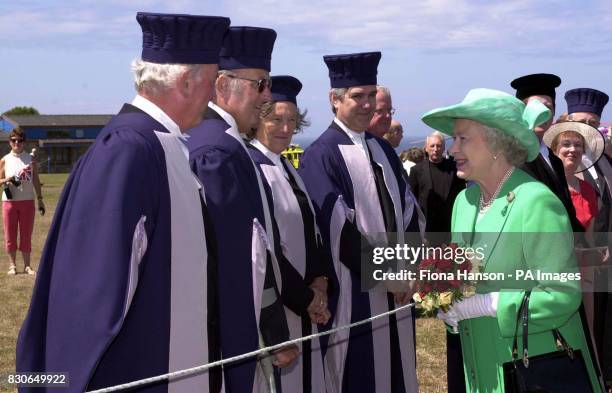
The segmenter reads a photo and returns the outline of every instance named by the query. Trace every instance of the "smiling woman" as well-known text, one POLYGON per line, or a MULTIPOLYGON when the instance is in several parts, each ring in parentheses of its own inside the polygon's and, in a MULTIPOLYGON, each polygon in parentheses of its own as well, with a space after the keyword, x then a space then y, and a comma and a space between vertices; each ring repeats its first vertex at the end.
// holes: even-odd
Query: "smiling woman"
MULTIPOLYGON (((430 111, 423 116, 423 122, 455 138, 451 151, 457 162, 457 175, 476 183, 459 194, 454 204, 451 224, 453 240, 464 247, 482 247, 490 233, 497 239, 481 261, 483 271, 490 273, 512 273, 516 270, 542 270, 552 273, 573 273, 578 271, 573 246, 573 237, 568 217, 559 199, 545 186, 515 166, 524 161, 532 161, 538 156, 539 144, 534 132, 535 127, 549 120, 550 112, 539 100, 532 100, 527 105, 506 93, 488 89, 473 89, 461 103, 430 111), (508 233, 531 234, 518 241, 510 241, 502 235, 508 233)), ((524 287, 518 288, 509 283, 478 280, 477 294, 453 304, 447 312, 438 313, 438 317, 453 327, 458 327, 462 349, 467 391, 504 393, 509 382, 505 380, 504 365, 512 361, 512 345, 517 318, 517 311, 525 295, 524 287)), ((560 280, 554 274, 534 280, 528 307, 530 326, 538 326, 537 332, 529 330, 529 355, 539 355, 555 351, 552 330, 558 329, 574 349, 580 349, 584 355, 593 390, 597 390, 598 384, 593 363, 589 354, 578 308, 581 302, 580 282, 560 280)), ((568 385, 573 381, 564 374, 557 377, 568 385)))
POLYGON ((578 174, 585 171, 602 157, 604 146, 604 138, 595 128, 583 122, 567 121, 555 123, 546 133, 543 140, 560 159, 563 163, 565 175, 573 204, 576 210, 577 218, 588 233, 592 233, 594 220, 599 210, 599 202, 597 192, 593 186, 583 179, 578 174))
POLYGON ((16 128, 9 134, 9 143, 12 151, 0 159, 0 183, 2 187, 2 210, 4 229, 5 249, 9 257, 10 265, 8 275, 16 275, 16 251, 20 249, 24 262, 24 273, 34 276, 35 272, 30 266, 31 243, 35 214, 35 192, 37 197, 39 212, 43 215, 45 210, 36 163, 32 155, 24 150, 26 135, 22 128, 16 128), (19 231, 19 244, 17 239, 19 231))
MULTIPOLYGON (((295 132, 308 124, 298 109, 296 97, 302 86, 298 79, 290 76, 273 76, 272 81, 272 101, 263 105, 260 122, 249 150, 251 157, 261 172, 271 192, 275 219, 278 226, 281 242, 284 246, 282 254, 278 256, 283 266, 291 266, 294 273, 287 281, 284 276, 282 294, 291 338, 295 338, 316 332, 316 323, 326 323, 330 315, 327 305, 327 293, 328 279, 332 274, 331 262, 326 263, 321 253, 314 210, 301 178, 289 162, 279 154, 288 147, 295 132)), ((281 370, 281 383, 284 391, 299 392, 325 390, 322 357, 316 340, 311 343, 300 344, 300 362, 297 367, 281 370)))

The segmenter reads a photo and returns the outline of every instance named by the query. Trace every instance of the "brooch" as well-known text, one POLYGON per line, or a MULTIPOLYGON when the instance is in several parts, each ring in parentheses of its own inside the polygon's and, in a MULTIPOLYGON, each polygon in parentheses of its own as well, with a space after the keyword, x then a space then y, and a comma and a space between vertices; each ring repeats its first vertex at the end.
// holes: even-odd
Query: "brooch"
MULTIPOLYGON (((515 196, 515 195, 512 191, 507 194, 506 199, 508 203, 508 204, 512 202, 514 200, 515 196)), ((502 211, 501 213, 503 217, 504 216, 507 214, 509 204, 508 206, 507 204, 502 211)))

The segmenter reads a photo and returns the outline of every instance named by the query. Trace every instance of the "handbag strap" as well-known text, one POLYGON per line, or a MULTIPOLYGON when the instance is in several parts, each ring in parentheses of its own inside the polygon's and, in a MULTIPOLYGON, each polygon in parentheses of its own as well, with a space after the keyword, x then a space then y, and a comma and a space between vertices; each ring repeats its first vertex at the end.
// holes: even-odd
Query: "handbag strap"
POLYGON ((556 328, 552 330, 553 338, 554 336, 556 346, 559 351, 564 350, 565 350, 568 356, 573 360, 574 358, 574 352, 573 348, 569 345, 562 335, 560 331, 556 328))
POLYGON ((526 291, 524 298, 523 307, 521 315, 522 324, 523 332, 522 330, 523 348, 523 363, 526 368, 529 366, 528 349, 528 332, 529 310, 529 303, 531 291, 526 291))
MULTIPOLYGON (((516 363, 518 359, 518 330, 519 322, 522 326, 523 356, 522 360, 525 368, 529 368, 528 343, 529 303, 531 291, 526 291, 521 304, 517 313, 517 319, 515 329, 515 333, 513 341, 512 354, 513 361, 516 363)), ((574 349, 570 346, 562 335, 558 328, 553 328, 552 333, 556 346, 559 351, 565 351, 572 360, 574 359, 574 349)))
POLYGON ((517 312, 517 316, 516 320, 514 338, 513 337, 512 355, 513 361, 518 361, 518 329, 523 317, 524 310, 529 307, 526 307, 526 303, 528 303, 528 297, 531 291, 528 291, 523 298, 521 303, 517 312))

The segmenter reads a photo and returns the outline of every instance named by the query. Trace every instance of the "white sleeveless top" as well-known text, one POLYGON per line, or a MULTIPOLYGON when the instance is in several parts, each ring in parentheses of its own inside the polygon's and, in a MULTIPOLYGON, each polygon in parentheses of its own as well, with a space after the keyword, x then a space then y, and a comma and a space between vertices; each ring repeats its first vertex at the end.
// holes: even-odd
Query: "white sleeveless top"
MULTIPOLYGON (((25 152, 18 154, 11 152, 3 157, 5 172, 5 177, 16 176, 21 181, 21 185, 18 188, 11 184, 9 187, 12 194, 12 201, 31 200, 35 199, 35 197, 32 180, 32 170, 31 163, 32 159, 29 153, 25 152)), ((2 200, 5 201, 7 200, 5 193, 2 191, 2 200)))

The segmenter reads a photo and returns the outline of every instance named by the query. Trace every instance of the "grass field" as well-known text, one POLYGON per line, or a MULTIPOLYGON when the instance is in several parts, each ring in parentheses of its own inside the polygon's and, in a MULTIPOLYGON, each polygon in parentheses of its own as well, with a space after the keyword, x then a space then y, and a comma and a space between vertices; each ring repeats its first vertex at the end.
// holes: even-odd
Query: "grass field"
MULTIPOLYGON (((0 260, 0 375, 14 371, 15 357, 15 345, 17 334, 27 310, 34 282, 34 277, 23 274, 12 276, 6 274, 9 266, 8 257, 4 249, 4 236, 1 232, 2 249, 0 260)), ((441 322, 435 319, 419 318, 417 322, 417 350, 418 374, 421 393, 441 393, 446 391, 445 348, 444 330, 441 322)), ((67 175, 43 174, 40 181, 44 183, 43 192, 47 208, 47 214, 43 217, 37 215, 32 242, 32 267, 38 271, 38 263, 61 190, 66 180, 67 175)), ((0 392, 12 392, 16 390, 0 381, 0 392)), ((23 272, 23 263, 19 254, 17 260, 18 272, 23 272)))

